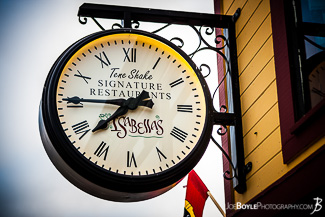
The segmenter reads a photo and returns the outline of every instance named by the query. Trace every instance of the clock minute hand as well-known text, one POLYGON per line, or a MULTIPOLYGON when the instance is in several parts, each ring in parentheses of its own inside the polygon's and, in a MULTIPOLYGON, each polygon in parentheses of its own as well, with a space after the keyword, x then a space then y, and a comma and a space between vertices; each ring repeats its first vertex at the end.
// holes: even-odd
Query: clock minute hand
POLYGON ((81 98, 77 96, 73 96, 75 97, 69 97, 61 99, 64 101, 67 101, 67 103, 79 104, 81 102, 100 103, 111 104, 122 106, 126 100, 124 99, 113 99, 109 100, 95 99, 87 99, 81 98))
MULTIPOLYGON (((96 99, 87 99, 81 98, 77 96, 73 96, 75 97, 69 97, 61 99, 68 102, 66 103, 69 103, 78 104, 82 102, 99 103, 111 104, 116 105, 123 106, 125 103, 126 99, 112 99, 108 100, 96 99)), ((151 99, 150 100, 144 101, 140 101, 138 105, 147 107, 152 108, 153 104, 154 104, 151 99)))

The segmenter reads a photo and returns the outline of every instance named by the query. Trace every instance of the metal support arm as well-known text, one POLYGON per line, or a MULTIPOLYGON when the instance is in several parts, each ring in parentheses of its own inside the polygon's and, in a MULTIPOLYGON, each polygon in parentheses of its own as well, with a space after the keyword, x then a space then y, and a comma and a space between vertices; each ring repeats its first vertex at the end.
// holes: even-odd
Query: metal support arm
POLYGON ((78 17, 91 17, 124 20, 124 28, 130 28, 131 20, 142 21, 157 23, 169 23, 186 25, 199 26, 207 26, 221 28, 227 28, 230 21, 232 21, 232 16, 211 14, 195 13, 184 12, 142 8, 132 7, 115 6, 107 5, 85 3, 80 6, 78 13, 78 17))
POLYGON ((213 111, 213 115, 214 117, 213 122, 214 120, 214 125, 217 125, 234 126, 236 122, 236 115, 232 113, 223 113, 215 111, 213 111))

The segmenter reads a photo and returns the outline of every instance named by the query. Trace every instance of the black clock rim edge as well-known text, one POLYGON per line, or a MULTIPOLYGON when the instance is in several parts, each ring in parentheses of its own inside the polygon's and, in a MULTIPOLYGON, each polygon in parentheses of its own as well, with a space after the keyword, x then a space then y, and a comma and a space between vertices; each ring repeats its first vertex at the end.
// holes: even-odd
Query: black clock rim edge
POLYGON ((205 151, 209 142, 212 130, 212 100, 205 80, 195 64, 187 55, 187 54, 171 42, 157 35, 140 30, 128 29, 118 29, 114 30, 107 30, 91 34, 79 40, 73 44, 61 54, 52 67, 45 83, 41 106, 45 127, 53 146, 66 163, 81 176, 102 187, 119 191, 135 193, 140 192, 147 192, 152 191, 172 185, 180 180, 199 162, 205 151), (147 176, 127 176, 111 173, 92 163, 87 160, 76 149, 71 146, 63 146, 60 144, 70 143, 63 132, 55 128, 58 126, 62 128, 57 115, 56 104, 55 102, 56 98, 56 91, 58 79, 64 66, 74 53, 82 47, 93 40, 111 34, 117 34, 120 33, 134 33, 150 37, 168 45, 180 54, 191 66, 198 77, 200 82, 203 87, 206 103, 206 117, 204 129, 197 146, 191 152, 191 153, 182 160, 182 165, 176 165, 166 171, 147 176), (170 173, 174 173, 170 179, 170 173), (69 153, 75 153, 72 155, 69 153), (101 179, 98 178, 100 175, 101 179))

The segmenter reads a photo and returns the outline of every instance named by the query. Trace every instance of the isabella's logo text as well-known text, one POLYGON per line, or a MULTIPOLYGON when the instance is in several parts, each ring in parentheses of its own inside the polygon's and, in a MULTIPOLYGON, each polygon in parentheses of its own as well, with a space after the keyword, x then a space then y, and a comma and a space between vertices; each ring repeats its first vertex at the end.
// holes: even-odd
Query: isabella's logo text
MULTIPOLYGON (((112 132, 116 132, 117 137, 122 139, 126 137, 128 135, 131 137, 155 138, 163 138, 164 129, 163 128, 162 124, 163 122, 157 114, 156 116, 157 120, 144 119, 140 121, 138 120, 133 119, 129 117, 122 116, 118 118, 113 120, 109 125, 108 127, 112 132)), ((111 114, 107 113, 103 114, 102 113, 99 117, 104 120, 111 116, 111 114)))

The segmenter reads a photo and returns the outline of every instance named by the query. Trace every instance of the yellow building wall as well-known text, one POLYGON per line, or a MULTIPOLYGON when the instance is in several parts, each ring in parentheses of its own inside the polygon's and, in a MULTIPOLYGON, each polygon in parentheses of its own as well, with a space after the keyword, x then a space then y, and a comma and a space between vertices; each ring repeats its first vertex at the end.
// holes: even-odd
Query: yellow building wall
POLYGON ((247 174, 247 191, 243 194, 234 193, 234 202, 246 203, 288 172, 292 169, 307 157, 325 144, 325 137, 318 141, 293 161, 289 164, 284 164, 282 156, 277 92, 272 33, 270 5, 270 0, 222 0, 221 5, 222 13, 226 15, 233 15, 237 8, 241 8, 241 14, 236 23, 237 48, 239 79, 240 83, 241 101, 244 142, 245 161, 253 163, 252 171, 247 174))

